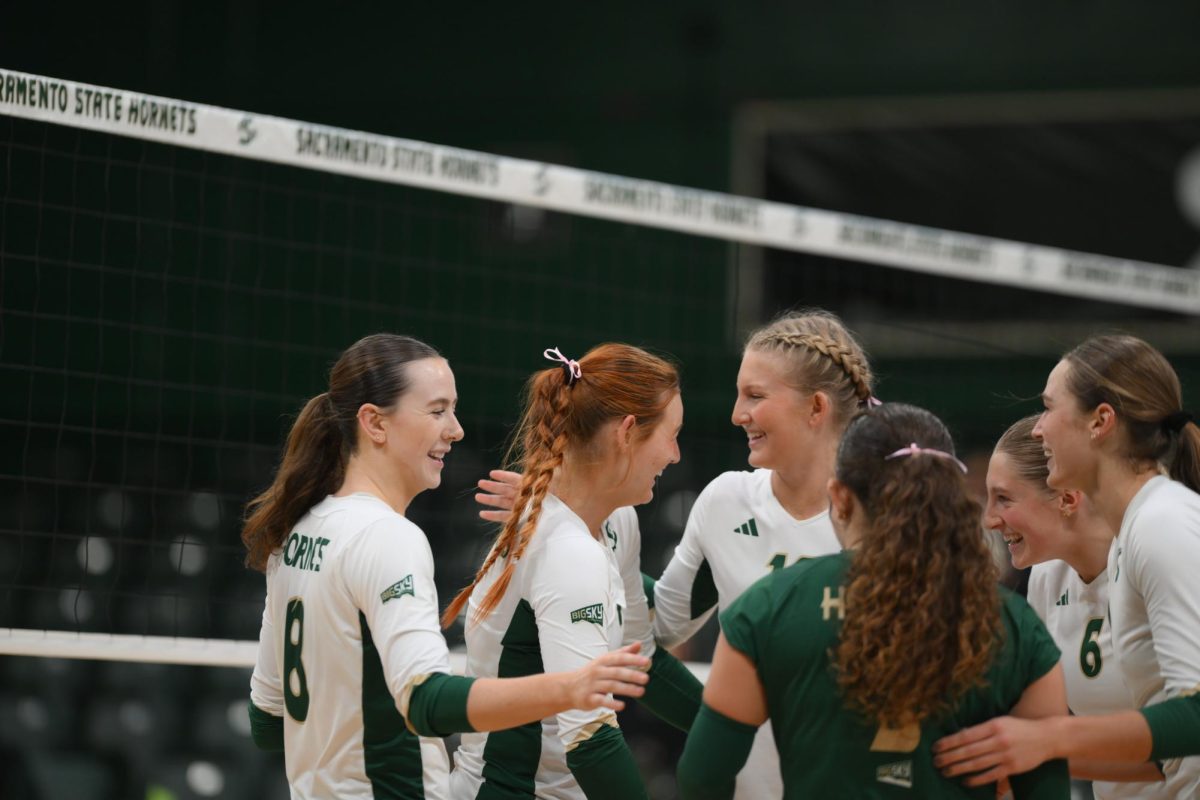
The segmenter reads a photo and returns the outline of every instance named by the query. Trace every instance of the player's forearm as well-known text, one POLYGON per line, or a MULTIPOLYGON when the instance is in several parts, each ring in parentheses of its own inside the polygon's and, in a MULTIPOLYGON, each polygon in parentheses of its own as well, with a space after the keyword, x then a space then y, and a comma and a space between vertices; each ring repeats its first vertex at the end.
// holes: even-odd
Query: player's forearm
POLYGON ((646 800, 646 791, 636 764, 620 730, 603 724, 590 738, 567 751, 567 764, 585 796, 589 800, 646 800))
POLYGON ((677 659, 661 647, 653 655, 649 681, 641 703, 659 718, 684 731, 689 730, 700 706, 704 685, 677 659))
POLYGON ((1149 762, 1139 763, 1112 762, 1092 759, 1071 759, 1070 764, 1071 777, 1084 780, 1118 782, 1153 782, 1162 780, 1163 776, 1157 764, 1149 762))
POLYGON ((1049 758, 1064 758, 1072 760, 1101 760, 1139 763, 1148 761, 1151 753, 1151 732, 1145 718, 1139 711, 1130 711, 1093 716, 1058 717, 1046 720, 1038 726, 1043 728, 1049 758))
POLYGON ((1151 758, 1159 760, 1200 754, 1200 692, 1177 698, 1142 709, 1140 713, 1149 725, 1152 741, 1151 758))
POLYGON ((568 673, 549 673, 523 677, 498 679, 488 678, 477 679, 472 687, 467 702, 467 716, 476 731, 501 730, 546 718, 569 708, 568 673))
POLYGON ((733 796, 737 775, 746 762, 755 737, 756 727, 735 721, 712 709, 707 705, 702 705, 690 732, 677 768, 677 781, 680 797, 686 800, 727 800, 733 796))
POLYGON ((281 716, 276 716, 262 710, 251 701, 248 705, 248 711, 251 728, 252 740, 259 749, 272 752, 282 751, 284 747, 283 720, 281 716))

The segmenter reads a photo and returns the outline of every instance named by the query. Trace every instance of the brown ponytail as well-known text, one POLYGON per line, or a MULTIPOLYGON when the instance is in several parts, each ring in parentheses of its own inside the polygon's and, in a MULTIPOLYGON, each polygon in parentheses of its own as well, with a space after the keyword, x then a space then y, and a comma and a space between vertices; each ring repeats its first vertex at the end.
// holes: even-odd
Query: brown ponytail
POLYGON ((288 435, 284 455, 271 485, 247 504, 242 540, 247 549, 246 564, 255 570, 265 571, 270 554, 279 548, 297 522, 316 504, 339 488, 344 478, 347 461, 357 448, 357 412, 364 403, 373 403, 383 408, 391 407, 409 386, 406 364, 412 361, 440 356, 432 347, 413 338, 390 334, 376 334, 361 339, 341 354, 331 371, 328 391, 309 400, 298 415, 288 435))
POLYGON ((839 446, 836 475, 862 503, 868 525, 847 572, 846 612, 834 658, 839 685, 848 703, 882 725, 899 728, 947 710, 968 688, 981 683, 1001 636, 996 569, 979 525, 981 509, 969 492, 963 472, 953 459, 924 454, 887 459, 888 455, 912 443, 953 454, 953 442, 941 421, 927 410, 891 402, 861 414, 851 422, 839 446))
POLYGON ((513 440, 514 462, 523 472, 513 508, 473 581, 459 592, 442 616, 442 624, 448 628, 463 610, 476 586, 498 560, 505 560, 502 571, 477 608, 472 622, 480 621, 498 605, 510 582, 518 559, 524 554, 536 529, 551 481, 569 449, 573 455, 586 457, 598 431, 608 421, 631 415, 636 418, 638 439, 650 435, 679 386, 678 370, 665 360, 631 345, 608 343, 593 348, 579 362, 582 376, 569 385, 564 369, 556 367, 536 372, 527 384, 525 410, 513 440))
POLYGON ((1133 462, 1151 461, 1165 468, 1171 477, 1200 493, 1200 430, 1194 421, 1181 426, 1169 424, 1169 419, 1182 410, 1182 390, 1178 377, 1168 361, 1159 351, 1141 339, 1126 335, 1104 335, 1090 338, 1062 357, 1071 367, 1067 376, 1067 386, 1085 412, 1105 403, 1111 405, 1125 428, 1126 457, 1133 462))

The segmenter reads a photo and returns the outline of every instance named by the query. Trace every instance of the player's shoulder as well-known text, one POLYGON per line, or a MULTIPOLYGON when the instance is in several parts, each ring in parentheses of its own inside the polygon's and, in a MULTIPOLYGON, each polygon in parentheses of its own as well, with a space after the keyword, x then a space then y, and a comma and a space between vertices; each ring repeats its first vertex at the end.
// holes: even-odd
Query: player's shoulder
POLYGON ((531 557, 551 549, 557 553, 567 550, 580 553, 589 554, 596 550, 597 541, 585 523, 564 503, 553 495, 547 495, 543 501, 542 511, 533 537, 525 552, 531 557))
POLYGON ((356 494, 343 497, 329 498, 316 508, 328 516, 339 540, 335 545, 334 553, 351 549, 371 551, 413 547, 424 550, 428 550, 428 542, 421 528, 373 495, 356 494))
MULTIPOLYGON (((752 593, 759 598, 756 602, 779 606, 796 602, 796 598, 806 598, 811 592, 821 593, 825 588, 839 585, 844 579, 851 557, 847 551, 823 556, 801 559, 791 566, 773 571, 759 579, 744 592, 742 598, 752 593)), ((798 602, 807 602, 803 599, 798 602)))
POLYGON ((1182 483, 1160 475, 1144 487, 1135 498, 1128 513, 1131 517, 1132 530, 1150 532, 1157 535, 1162 526, 1176 527, 1182 524, 1200 529, 1200 496, 1182 483))
POLYGON ((696 506, 709 511, 721 511, 734 507, 740 508, 753 504, 756 497, 764 492, 770 493, 770 470, 756 470, 750 471, 740 470, 724 472, 710 481, 697 497, 696 506))

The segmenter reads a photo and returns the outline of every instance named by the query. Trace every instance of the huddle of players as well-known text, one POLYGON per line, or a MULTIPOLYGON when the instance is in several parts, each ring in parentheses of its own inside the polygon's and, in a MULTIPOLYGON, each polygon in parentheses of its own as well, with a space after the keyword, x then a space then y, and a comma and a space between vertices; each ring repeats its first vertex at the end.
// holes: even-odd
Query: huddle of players
POLYGON ((425 535, 402 516, 415 493, 438 485, 443 457, 460 437, 450 366, 429 347, 406 337, 370 336, 346 350, 332 372, 330 391, 310 402, 295 424, 276 481, 252 505, 244 535, 253 565, 267 572, 268 593, 250 701, 256 742, 285 750, 289 780, 297 797, 628 798, 646 795, 616 720, 613 692, 639 697, 652 711, 691 733, 678 772, 683 797, 994 796, 996 780, 1010 779, 1016 797, 1066 797, 1068 772, 1096 779, 1100 797, 1183 797, 1200 793, 1200 765, 1177 756, 1200 752, 1200 710, 1189 693, 1200 687, 1200 597, 1188 582, 1200 559, 1200 431, 1183 410, 1178 378, 1157 350, 1132 337, 1096 337, 1067 354, 1047 379, 1044 415, 1015 425, 998 446, 989 469, 987 524, 1003 532, 1018 567, 1037 562, 1028 604, 1000 588, 952 442, 940 419, 919 408, 874 400, 867 357, 835 316, 810 311, 779 318, 750 337, 739 370, 732 422, 747 432, 752 471, 723 473, 699 495, 670 566, 647 596, 639 569, 640 536, 632 506, 650 500, 656 475, 676 460, 683 409, 677 370, 664 360, 628 344, 599 345, 577 362, 548 349, 555 365, 532 376, 515 446, 521 473, 495 473, 482 499, 504 525, 477 575, 444 612, 445 625, 465 611, 469 678, 450 676, 425 535), (701 704, 701 686, 665 649, 691 636, 717 608, 723 629, 701 704), (452 774, 437 736, 465 731, 452 774), (319 549, 316 560, 289 551, 292 531, 319 549))

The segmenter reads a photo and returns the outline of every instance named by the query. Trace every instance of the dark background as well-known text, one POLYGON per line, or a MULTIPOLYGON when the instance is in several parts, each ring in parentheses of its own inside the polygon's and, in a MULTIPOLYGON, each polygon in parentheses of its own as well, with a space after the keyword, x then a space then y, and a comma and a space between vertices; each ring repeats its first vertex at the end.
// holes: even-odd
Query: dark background
MULTIPOLYGON (((744 466, 742 435, 728 423, 741 327, 730 315, 731 294, 747 280, 763 282, 751 324, 785 308, 815 303, 839 312, 862 336, 880 379, 881 397, 925 404, 945 417, 981 478, 986 452, 1008 423, 1029 412, 1058 353, 1099 327, 1136 329, 1172 357, 1194 408, 1200 365, 1196 318, 1038 294, 600 222, 249 162, 0 117, 0 626, 254 639, 261 610, 261 577, 242 569, 238 521, 244 501, 267 482, 291 418, 345 345, 376 329, 412 333, 440 347, 455 367, 467 440, 452 454, 442 488, 417 500, 411 515, 431 536, 444 600, 471 572, 491 531, 473 520, 470 484, 500 458, 522 384, 549 345, 574 355, 605 339, 626 340, 671 354, 684 365, 686 415, 682 463, 666 472, 654 502, 642 510, 645 571, 656 574, 669 558, 693 494, 720 471, 744 466), (111 564, 100 571, 93 545, 110 550, 111 564)), ((1200 250, 1200 234, 1179 212, 1174 183, 1179 160, 1200 144, 1198 109, 1151 101, 1151 111, 1122 116, 1115 94, 1200 87, 1200 6, 1194 3, 933 3, 581 5, 462 8, 157 2, 89 9, 7 4, 0 13, 0 67, 315 122, 721 191, 758 189, 767 198, 1181 266, 1200 250), (1067 119, 1035 101, 1006 121, 985 113, 948 125, 935 114, 887 111, 896 98, 923 97, 937 109, 962 109, 961 94, 1008 109, 1051 92, 1094 92, 1093 119, 1067 119), (754 102, 796 109, 818 128, 772 132, 759 159, 735 179, 745 110, 754 102), (874 113, 872 126, 836 122, 818 103, 835 98, 874 113)), ((66 780, 77 797, 143 796, 149 784, 179 797, 198 796, 186 773, 199 757, 224 770, 224 797, 274 796, 281 765, 256 758, 236 720, 247 682, 242 671, 3 658, 0 709, 4 796, 57 796, 66 780)), ((623 722, 655 797, 673 797, 673 759, 682 737, 633 710, 623 722)), ((712 631, 688 655, 707 659, 712 631)))

